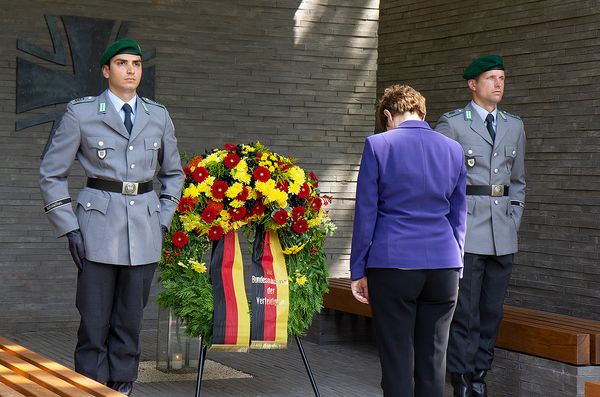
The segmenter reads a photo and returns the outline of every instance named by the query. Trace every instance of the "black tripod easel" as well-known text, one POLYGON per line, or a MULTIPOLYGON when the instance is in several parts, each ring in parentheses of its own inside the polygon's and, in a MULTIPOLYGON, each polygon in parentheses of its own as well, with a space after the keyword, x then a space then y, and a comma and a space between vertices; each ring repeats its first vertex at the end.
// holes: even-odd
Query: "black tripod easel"
MULTIPOLYGON (((314 392, 315 397, 320 397, 320 394, 307 358, 300 339, 298 336, 294 336, 297 344, 306 370, 314 392)), ((201 344, 197 378, 195 397, 201 397, 201 388, 202 378, 207 349, 207 347, 201 344)))

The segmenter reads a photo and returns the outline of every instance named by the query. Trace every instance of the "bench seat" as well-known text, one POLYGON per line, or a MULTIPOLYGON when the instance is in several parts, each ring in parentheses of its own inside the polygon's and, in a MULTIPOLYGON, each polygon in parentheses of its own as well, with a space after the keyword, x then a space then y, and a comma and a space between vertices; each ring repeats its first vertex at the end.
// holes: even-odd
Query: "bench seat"
POLYGON ((7 397, 92 397, 123 397, 123 395, 107 387, 72 370, 11 341, 0 336, 0 396, 7 397))

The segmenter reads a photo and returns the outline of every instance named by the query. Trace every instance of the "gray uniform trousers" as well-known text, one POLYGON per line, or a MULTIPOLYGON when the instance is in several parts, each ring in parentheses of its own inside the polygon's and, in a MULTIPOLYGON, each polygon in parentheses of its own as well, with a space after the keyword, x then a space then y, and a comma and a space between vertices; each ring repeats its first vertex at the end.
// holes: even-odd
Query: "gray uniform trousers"
POLYGON ((156 268, 156 263, 138 266, 109 265, 84 260, 83 269, 78 273, 76 303, 81 318, 75 355, 75 371, 103 383, 110 381, 123 382, 135 381, 137 377, 138 367, 141 350, 139 338, 143 317, 143 310, 147 303, 154 273, 156 268))

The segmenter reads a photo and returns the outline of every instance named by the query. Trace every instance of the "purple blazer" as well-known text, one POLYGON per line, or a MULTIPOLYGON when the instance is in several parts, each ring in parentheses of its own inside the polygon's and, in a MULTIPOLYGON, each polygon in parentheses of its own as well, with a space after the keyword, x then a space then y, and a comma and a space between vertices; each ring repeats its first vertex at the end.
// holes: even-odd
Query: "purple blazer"
POLYGON ((466 224, 466 172, 463 149, 460 144, 434 131, 423 121, 407 120, 395 129, 367 138, 362 156, 358 178, 350 265, 352 281, 366 276, 366 268, 392 268, 417 269, 463 268, 463 252, 466 224))

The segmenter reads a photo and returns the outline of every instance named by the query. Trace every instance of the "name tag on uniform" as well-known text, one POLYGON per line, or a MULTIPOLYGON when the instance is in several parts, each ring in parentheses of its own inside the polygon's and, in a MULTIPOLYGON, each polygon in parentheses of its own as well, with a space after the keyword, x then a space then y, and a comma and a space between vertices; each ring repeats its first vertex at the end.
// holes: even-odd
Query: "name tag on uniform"
POLYGON ((106 149, 99 149, 98 148, 97 153, 98 158, 102 160, 105 159, 106 155, 106 149))

